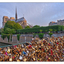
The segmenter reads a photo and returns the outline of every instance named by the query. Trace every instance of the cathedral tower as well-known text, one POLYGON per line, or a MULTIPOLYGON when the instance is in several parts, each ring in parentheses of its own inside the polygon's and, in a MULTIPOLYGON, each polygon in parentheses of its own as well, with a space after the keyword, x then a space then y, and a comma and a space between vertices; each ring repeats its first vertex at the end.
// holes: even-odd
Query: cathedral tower
POLYGON ((17 20, 17 7, 16 9, 15 20, 17 20))

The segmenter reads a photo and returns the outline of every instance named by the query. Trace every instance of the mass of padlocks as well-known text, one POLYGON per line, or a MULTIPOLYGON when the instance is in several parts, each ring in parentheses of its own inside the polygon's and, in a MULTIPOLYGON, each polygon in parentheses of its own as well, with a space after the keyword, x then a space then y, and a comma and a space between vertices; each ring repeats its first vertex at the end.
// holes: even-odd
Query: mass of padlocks
POLYGON ((32 41, 30 43, 26 42, 25 44, 13 45, 8 47, 0 48, 0 62, 59 62, 60 60, 60 62, 64 61, 64 36, 60 37, 49 37, 51 38, 47 37, 42 39, 36 38, 32 38, 32 41))

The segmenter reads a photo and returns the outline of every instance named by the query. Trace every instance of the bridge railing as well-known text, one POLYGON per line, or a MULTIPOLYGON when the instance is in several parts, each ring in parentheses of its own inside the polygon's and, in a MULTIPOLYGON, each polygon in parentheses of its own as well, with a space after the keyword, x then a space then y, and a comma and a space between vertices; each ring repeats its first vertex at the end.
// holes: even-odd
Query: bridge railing
MULTIPOLYGON (((10 45, 12 44, 8 45, 0 46, 0 48, 9 47, 16 45, 23 44, 27 43, 25 42, 20 43, 14 44, 10 45)), ((28 43, 30 43, 29 41, 28 43)))

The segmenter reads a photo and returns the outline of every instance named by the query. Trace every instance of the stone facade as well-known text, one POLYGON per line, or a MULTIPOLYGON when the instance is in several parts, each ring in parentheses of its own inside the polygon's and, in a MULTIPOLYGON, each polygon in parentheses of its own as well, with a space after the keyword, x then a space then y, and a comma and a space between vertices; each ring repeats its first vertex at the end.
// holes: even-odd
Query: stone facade
POLYGON ((53 22, 53 21, 49 23, 49 26, 58 25, 63 25, 64 27, 64 20, 57 20, 57 22, 53 22))
POLYGON ((27 22, 25 18, 23 17, 18 19, 14 22, 19 23, 24 29, 27 25, 27 22))
POLYGON ((58 25, 64 25, 64 20, 57 20, 58 25))
POLYGON ((9 21, 14 21, 16 19, 13 17, 8 18, 8 16, 3 16, 3 20, 2 25, 3 23, 2 27, 4 28, 6 22, 9 21))
POLYGON ((57 22, 53 22, 53 21, 49 23, 49 26, 57 25, 57 22))

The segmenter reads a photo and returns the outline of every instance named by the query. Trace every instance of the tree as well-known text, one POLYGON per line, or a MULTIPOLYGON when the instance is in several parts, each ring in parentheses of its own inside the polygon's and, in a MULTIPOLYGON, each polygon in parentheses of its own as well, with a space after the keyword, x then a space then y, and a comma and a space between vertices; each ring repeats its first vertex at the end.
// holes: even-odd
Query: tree
POLYGON ((20 36, 21 34, 17 34, 17 39, 19 42, 20 36))
POLYGON ((64 34, 64 26, 62 26, 62 31, 64 34))
POLYGON ((47 30, 44 31, 47 32, 47 30))
POLYGON ((28 26, 26 26, 25 29, 27 28, 31 28, 28 26))
POLYGON ((35 25, 34 27, 33 25, 33 28, 37 27, 41 27, 39 25, 35 25))
POLYGON ((0 29, 0 34, 3 33, 4 33, 4 29, 0 29))
POLYGON ((43 30, 40 30, 40 32, 41 34, 43 30))
POLYGON ((6 28, 6 30, 4 31, 5 34, 9 34, 7 35, 8 41, 9 42, 9 38, 11 39, 12 42, 12 34, 15 34, 16 32, 15 29, 6 28), (10 35, 10 36, 9 36, 10 35))
POLYGON ((10 34, 7 34, 8 41, 9 43, 10 35, 10 34))
POLYGON ((6 37, 6 34, 2 33, 1 36, 3 39, 3 41, 6 37))
POLYGON ((58 29, 58 31, 61 31, 61 26, 59 26, 58 29))
POLYGON ((22 26, 20 24, 16 23, 13 21, 7 21, 4 27, 4 30, 6 30, 6 28, 15 29, 15 30, 20 29, 22 29, 22 26))
POLYGON ((50 37, 51 37, 53 33, 48 33, 50 37))
POLYGON ((46 38, 47 31, 46 29, 45 32, 45 36, 46 38))
POLYGON ((39 33, 38 35, 40 39, 42 39, 44 35, 44 33, 39 33))
POLYGON ((23 28, 19 23, 15 23, 17 24, 14 24, 14 28, 15 30, 19 29, 23 29, 23 28))
POLYGON ((6 34, 15 34, 16 33, 15 29, 5 28, 7 29, 3 32, 6 34))
POLYGON ((7 29, 3 32, 6 34, 7 34, 8 41, 9 43, 9 38, 12 42, 12 34, 15 34, 16 33, 15 29, 5 28, 7 29))
POLYGON ((58 30, 53 30, 56 32, 58 30))
POLYGON ((9 42, 10 36, 10 34, 6 34, 2 33, 1 36, 3 39, 3 40, 7 37, 8 38, 8 42, 9 42))
POLYGON ((52 30, 54 29, 49 29, 50 32, 54 31, 52 30))
POLYGON ((11 40, 12 41, 12 33, 10 37, 11 37, 10 41, 11 40))
POLYGON ((4 30, 7 28, 13 29, 15 24, 17 24, 13 21, 8 21, 5 23, 4 30))
MULTIPOLYGON (((34 28, 22 29, 18 29, 17 32, 18 34, 21 33, 19 34, 24 33, 37 33, 38 32, 39 34, 40 30, 43 30, 44 33, 47 29, 47 32, 49 32, 49 29, 52 33, 52 29, 55 30, 59 31, 58 30, 58 26, 59 28, 58 24, 57 26, 55 25, 56 26, 52 26, 40 27, 34 28)), ((61 27, 62 26, 60 26, 60 27, 61 27)))

